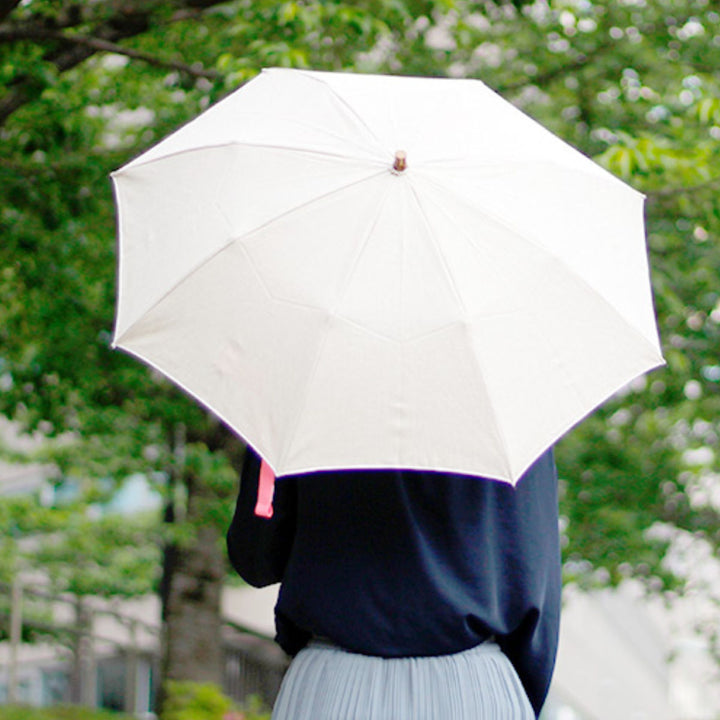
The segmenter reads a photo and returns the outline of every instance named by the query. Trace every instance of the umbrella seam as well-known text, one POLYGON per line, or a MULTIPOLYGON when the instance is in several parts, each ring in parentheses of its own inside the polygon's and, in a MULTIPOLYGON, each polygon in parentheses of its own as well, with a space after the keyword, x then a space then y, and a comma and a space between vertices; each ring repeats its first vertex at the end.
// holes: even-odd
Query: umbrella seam
MULTIPOLYGON (((301 419, 305 411, 310 386, 319 366, 320 359, 329 334, 329 328, 327 328, 322 340, 319 344, 312 368, 308 374, 303 393, 303 401, 298 406, 291 430, 288 434, 288 439, 283 450, 279 455, 278 466, 283 467, 287 457, 294 442, 301 419)), ((375 216, 366 233, 342 282, 338 282, 341 287, 347 288, 348 282, 354 272, 374 229, 377 225, 381 212, 388 200, 386 195, 379 205, 375 216)), ((333 306, 326 311, 326 326, 330 319, 337 316, 337 308, 341 303, 344 297, 344 293, 340 292, 333 306)))
MULTIPOLYGON (((647 198, 645 194, 622 180, 589 158, 584 158, 602 172, 594 172, 589 168, 574 166, 568 163, 562 163, 550 158, 537 158, 531 161, 515 161, 505 158, 497 158, 502 161, 504 167, 510 167, 514 170, 526 167, 532 168, 540 166, 546 166, 558 168, 587 176, 594 177, 605 182, 621 186, 626 190, 631 191, 643 198, 647 198)), ((450 158, 440 158, 424 160, 422 166, 439 165, 449 165, 455 163, 468 164, 467 160, 487 160, 487 155, 482 153, 476 155, 468 151, 467 155, 450 158)))
MULTIPOLYGON (((648 338, 633 325, 624 320, 624 316, 620 314, 613 304, 607 301, 605 297, 585 281, 585 279, 566 264, 556 254, 541 248, 551 260, 564 268, 569 275, 577 282, 581 284, 604 305, 611 309, 614 315, 620 318, 633 335, 641 340, 642 344, 652 351, 654 345, 648 338)), ((578 388, 572 385, 570 387, 580 406, 584 407, 588 405, 588 399, 583 396, 578 388)), ((452 216, 441 203, 437 202, 434 197, 429 196, 429 201, 433 203, 438 210, 448 219, 453 220, 452 216)), ((417 193, 415 193, 418 205, 427 224, 430 226, 429 221, 420 203, 417 193)), ((508 225, 503 223, 499 223, 519 237, 524 239, 524 236, 519 233, 508 225)), ((565 429, 564 432, 578 423, 593 410, 590 410, 581 418, 565 429)), ((542 341, 548 347, 552 348, 554 346, 548 342, 547 338, 541 337, 542 341)), ((562 363, 559 364, 564 367, 567 376, 573 373, 562 363)), ((660 361, 655 366, 656 368, 664 363, 661 354, 658 359, 660 361)), ((449 275, 449 281, 453 283, 452 274, 446 266, 446 270, 449 275)), ((561 353, 552 352, 551 354, 553 358, 557 358, 561 353)), ((480 364, 480 361, 474 353, 471 353, 474 360, 480 364)), ((503 447, 507 449, 504 438, 500 432, 503 447)), ((468 235, 460 226, 456 224, 459 230, 466 236, 468 235)), ((483 383, 487 391, 486 395, 491 400, 491 395, 485 384, 483 383)), ((442 255, 439 244, 435 242, 438 252, 442 255)), ((507 468, 509 477, 514 477, 512 472, 507 468)), ((488 213, 488 217, 496 221, 495 217, 488 213)), ((461 199, 459 200, 471 207, 473 206, 461 199)), ((494 426, 499 428, 497 421, 494 426)), ((529 311, 535 314, 531 308, 529 311)), ((509 458, 509 453, 505 455, 509 458)), ((437 183, 439 186, 443 183, 437 183)), ((593 407, 597 407, 600 403, 593 407)), ((444 185, 443 188, 447 190, 444 185)))
MULTIPOLYGON (((140 320, 151 312, 179 287, 193 274, 237 242, 247 238, 261 231, 276 222, 315 203, 349 188, 369 181, 385 172, 383 170, 333 189, 308 201, 302 203, 290 209, 245 233, 230 238, 221 246, 187 271, 181 279, 170 287, 141 313, 131 324, 127 326, 121 335, 113 337, 112 346, 116 346, 122 337, 126 335, 136 324, 140 320)), ((122 237, 119 241, 122 245, 122 237)))
MULTIPOLYGON (((455 194, 441 181, 430 176, 424 175, 424 180, 441 188, 465 206, 484 215, 523 241, 533 246, 565 268, 570 275, 577 278, 592 294, 600 298, 608 307, 612 308, 613 312, 622 318, 626 317, 606 297, 599 292, 578 272, 573 268, 560 256, 555 252, 538 242, 534 237, 526 235, 512 225, 485 208, 474 205, 461 196, 455 194)), ((651 342, 637 327, 625 320, 624 322, 632 327, 634 331, 648 342, 651 342)), ((646 278, 650 284, 649 268, 646 278)))
POLYGON ((324 78, 306 71, 299 71, 306 77, 324 86, 349 112, 366 130, 377 143, 378 148, 385 153, 386 149, 382 141, 376 134, 356 109, 330 84, 324 78))
MULTIPOLYGON (((463 329, 462 336, 470 347, 470 356, 480 371, 477 376, 476 381, 483 387, 485 396, 490 404, 490 410, 495 420, 493 424, 497 431, 499 441, 501 445, 505 462, 505 469, 509 477, 513 476, 508 460, 509 456, 509 447, 504 433, 500 427, 491 394, 487 385, 483 380, 482 363, 472 348, 472 340, 468 331, 468 326, 467 322, 460 323, 463 329)), ((422 205, 416 188, 411 183, 411 191, 433 244, 441 260, 446 278, 459 302, 465 316, 467 317, 467 310, 452 273, 430 222, 422 205)))
POLYGON ((355 162, 360 161, 385 167, 384 161, 367 157, 355 156, 350 156, 340 153, 334 153, 317 149, 311 149, 289 145, 266 143, 257 143, 236 140, 204 145, 175 151, 140 163, 133 161, 109 174, 112 178, 128 176, 137 169, 149 167, 163 161, 194 153, 202 152, 212 149, 218 149, 234 147, 244 147, 268 150, 277 150, 301 154, 314 155, 336 159, 340 161, 355 162))

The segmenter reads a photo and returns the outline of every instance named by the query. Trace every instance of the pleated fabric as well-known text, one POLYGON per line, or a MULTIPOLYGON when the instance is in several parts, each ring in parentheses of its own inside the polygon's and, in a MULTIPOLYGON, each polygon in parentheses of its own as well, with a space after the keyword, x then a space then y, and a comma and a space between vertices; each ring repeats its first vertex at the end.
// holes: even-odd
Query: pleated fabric
POLYGON ((297 655, 286 674, 272 714, 272 720, 535 720, 535 715, 516 672, 497 644, 488 642, 461 653, 431 657, 407 658, 382 658, 351 653, 321 641, 314 641, 297 655))

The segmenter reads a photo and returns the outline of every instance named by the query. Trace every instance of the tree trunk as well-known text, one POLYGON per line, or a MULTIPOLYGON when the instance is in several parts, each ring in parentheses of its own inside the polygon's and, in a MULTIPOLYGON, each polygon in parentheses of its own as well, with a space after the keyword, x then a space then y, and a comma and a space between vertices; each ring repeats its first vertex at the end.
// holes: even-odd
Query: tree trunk
POLYGON ((219 530, 210 522, 203 523, 198 510, 204 506, 203 497, 206 492, 201 479, 186 476, 184 480, 188 489, 187 512, 184 521, 197 527, 194 540, 186 544, 175 544, 166 546, 161 589, 162 613, 161 677, 158 701, 158 712, 162 712, 162 706, 167 693, 166 682, 176 680, 214 683, 221 686, 223 675, 223 651, 221 639, 221 595, 225 573, 225 561, 221 548, 219 530))
POLYGON ((77 596, 75 600, 75 610, 73 650, 70 683, 70 703, 91 707, 95 706, 97 687, 97 674, 95 665, 93 635, 94 617, 92 611, 88 606, 85 598, 77 596))

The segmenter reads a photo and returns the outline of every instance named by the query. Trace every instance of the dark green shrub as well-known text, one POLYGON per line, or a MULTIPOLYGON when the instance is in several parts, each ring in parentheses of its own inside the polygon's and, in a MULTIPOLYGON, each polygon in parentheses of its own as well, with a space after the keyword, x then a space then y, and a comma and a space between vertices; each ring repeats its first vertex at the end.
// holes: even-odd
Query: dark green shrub
POLYGON ((60 705, 40 708, 18 705, 0 706, 0 720, 134 720, 131 715, 104 710, 99 710, 80 706, 60 705))

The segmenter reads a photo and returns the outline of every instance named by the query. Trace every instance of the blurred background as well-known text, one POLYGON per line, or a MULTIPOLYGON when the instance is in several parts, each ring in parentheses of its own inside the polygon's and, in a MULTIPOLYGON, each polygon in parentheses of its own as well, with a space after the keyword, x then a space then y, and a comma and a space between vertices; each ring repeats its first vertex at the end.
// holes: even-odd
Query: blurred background
POLYGON ((547 720, 711 720, 720 718, 720 422, 720 4, 715 0, 549 0, 294 2, 187 0, 0 0, 0 660, 0 703, 51 706, 66 702, 147 716, 161 707, 167 719, 181 705, 205 708, 196 718, 260 717, 273 698, 287 661, 271 642, 274 589, 251 591, 229 574, 222 540, 233 508, 242 443, 161 377, 110 347, 115 299, 115 215, 109 174, 269 65, 358 72, 477 78, 646 196, 647 235, 655 298, 667 367, 630 385, 562 440, 558 447, 566 604, 556 676, 543 717, 547 720))

